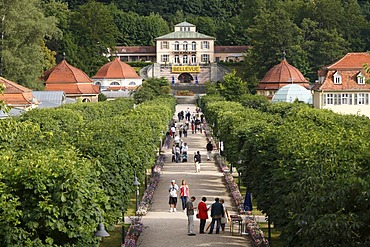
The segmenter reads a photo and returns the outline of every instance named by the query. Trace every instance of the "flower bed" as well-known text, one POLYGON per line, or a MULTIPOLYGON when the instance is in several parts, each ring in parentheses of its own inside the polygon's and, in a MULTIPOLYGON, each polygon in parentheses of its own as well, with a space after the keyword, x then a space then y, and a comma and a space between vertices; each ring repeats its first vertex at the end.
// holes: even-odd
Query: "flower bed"
POLYGON ((194 92, 187 90, 181 90, 177 92, 176 91, 176 95, 181 96, 194 96, 194 92))
POLYGON ((157 188, 158 183, 161 171, 164 164, 164 158, 161 154, 157 160, 156 164, 153 169, 153 173, 149 184, 144 192, 143 196, 139 204, 138 210, 136 212, 136 216, 130 217, 131 223, 126 235, 124 245, 123 243, 122 247, 136 247, 138 239, 140 235, 143 230, 143 224, 141 221, 141 217, 146 214, 153 202, 155 189, 157 188))
POLYGON ((226 181, 226 186, 231 195, 232 198, 235 205, 238 210, 239 214, 244 214, 245 212, 243 204, 244 200, 243 196, 242 196, 236 183, 233 177, 229 172, 228 166, 224 163, 222 157, 218 154, 216 154, 215 160, 216 162, 219 166, 224 175, 225 183, 226 181))
POLYGON ((157 160, 156 164, 153 169, 153 173, 149 184, 144 192, 143 196, 139 204, 138 210, 135 215, 141 216, 146 215, 146 214, 153 202, 154 194, 155 190, 157 187, 160 175, 160 173, 163 167, 164 163, 164 156, 160 155, 157 160))
MULTIPOLYGON (((265 238, 263 230, 260 229, 254 217, 247 216, 246 219, 245 225, 246 227, 246 231, 248 234, 252 239, 255 246, 259 246, 268 247, 269 245, 269 243, 267 239, 265 238)), ((248 210, 248 214, 251 214, 250 210, 249 212, 248 210)))
POLYGON ((133 217, 130 217, 131 223, 131 224, 128 230, 127 229, 127 234, 125 238, 125 241, 122 247, 136 247, 138 239, 143 230, 143 225, 141 221, 141 217, 137 216, 133 217))

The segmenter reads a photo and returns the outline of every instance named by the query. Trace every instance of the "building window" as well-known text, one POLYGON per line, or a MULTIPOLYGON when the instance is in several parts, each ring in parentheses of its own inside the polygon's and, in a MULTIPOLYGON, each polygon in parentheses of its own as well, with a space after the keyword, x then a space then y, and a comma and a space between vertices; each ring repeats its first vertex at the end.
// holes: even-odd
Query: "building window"
POLYGON ((183 57, 183 64, 187 64, 188 62, 188 57, 189 56, 185 55, 183 57))
POLYGON ((101 82, 97 81, 96 83, 95 81, 95 85, 101 86, 101 82))
POLYGON ((161 55, 161 62, 168 62, 169 60, 169 55, 165 54, 166 55, 161 55))
POLYGON ((188 44, 185 40, 183 43, 183 50, 186 51, 188 50, 188 44))
POLYGON ((365 84, 365 76, 360 72, 357 76, 357 83, 360 84, 365 84))
POLYGON ((355 104, 360 105, 368 105, 369 103, 369 95, 367 94, 361 93, 357 93, 359 94, 355 94, 355 104))
POLYGON ((341 105, 342 103, 342 94, 334 94, 334 105, 341 105))
POLYGON ((177 40, 174 44, 174 50, 177 51, 179 50, 179 43, 177 40))
POLYGON ((120 83, 116 81, 112 82, 109 84, 112 86, 116 85, 120 85, 120 83))
POLYGON ((339 72, 337 72, 339 71, 335 72, 333 76, 334 78, 334 84, 342 84, 342 78, 339 72))
POLYGON ((132 81, 128 84, 131 86, 135 86, 137 84, 133 81, 132 81))
POLYGON ((202 49, 209 49, 209 42, 207 41, 202 41, 202 49))
POLYGON ((197 60, 196 62, 196 55, 192 55, 191 58, 191 62, 192 64, 196 64, 197 60))
POLYGON ((175 55, 174 59, 174 63, 177 64, 181 63, 180 62, 179 55, 175 55))
POLYGON ((194 40, 192 43, 192 50, 195 51, 196 51, 196 42, 194 40))
POLYGON ((163 41, 162 43, 161 41, 161 48, 164 49, 168 49, 169 48, 168 45, 169 45, 167 41, 163 41))
POLYGON ((333 100, 333 94, 324 94, 324 105, 333 105, 334 101, 333 100))
POLYGON ((206 63, 210 62, 209 61, 209 54, 202 54, 201 57, 201 62, 206 63))
POLYGON ((352 105, 352 94, 342 94, 341 97, 341 104, 346 105, 352 105))

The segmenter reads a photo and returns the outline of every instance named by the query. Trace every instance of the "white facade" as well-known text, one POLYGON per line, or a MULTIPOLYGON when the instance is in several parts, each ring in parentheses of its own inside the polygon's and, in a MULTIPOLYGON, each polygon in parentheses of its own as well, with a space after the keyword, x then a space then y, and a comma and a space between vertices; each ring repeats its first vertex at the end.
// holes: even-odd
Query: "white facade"
POLYGON ((198 33, 195 26, 186 22, 182 22, 182 23, 175 25, 175 31, 169 34, 156 38, 156 53, 157 57, 155 61, 159 64, 172 65, 196 65, 207 64, 215 62, 214 53, 214 39, 213 37, 198 33))
POLYGON ((131 90, 135 90, 138 86, 142 85, 142 79, 140 78, 129 78, 103 79, 93 79, 95 85, 99 85, 101 91, 105 90, 109 90, 109 88, 113 88, 116 90, 127 90, 125 89, 131 90))

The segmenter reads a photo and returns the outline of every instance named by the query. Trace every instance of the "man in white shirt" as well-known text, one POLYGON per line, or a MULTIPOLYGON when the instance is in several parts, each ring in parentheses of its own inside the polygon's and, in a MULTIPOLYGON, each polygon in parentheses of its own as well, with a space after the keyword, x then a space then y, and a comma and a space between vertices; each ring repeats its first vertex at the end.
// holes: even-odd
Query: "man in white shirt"
POLYGON ((177 200, 179 187, 178 186, 175 182, 175 180, 172 180, 170 185, 169 188, 169 198, 170 212, 176 212, 176 210, 177 200))

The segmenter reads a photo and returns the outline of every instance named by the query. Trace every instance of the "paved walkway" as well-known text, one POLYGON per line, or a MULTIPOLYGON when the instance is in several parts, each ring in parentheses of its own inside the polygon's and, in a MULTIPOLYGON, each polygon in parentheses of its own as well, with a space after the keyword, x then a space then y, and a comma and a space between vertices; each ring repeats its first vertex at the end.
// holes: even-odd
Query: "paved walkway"
MULTIPOLYGON (((170 213, 168 202, 168 188, 172 179, 175 179, 179 187, 183 179, 187 180, 190 190, 190 196, 194 196, 197 198, 193 205, 197 205, 203 196, 207 197, 207 205, 213 204, 215 197, 223 198, 230 214, 236 214, 231 207, 231 200, 223 182, 223 174, 219 172, 217 167, 213 161, 207 161, 206 156, 206 139, 204 133, 191 134, 191 129, 187 138, 181 138, 189 145, 188 158, 188 163, 171 163, 171 149, 164 150, 166 155, 165 164, 154 197, 154 202, 149 212, 142 219, 144 226, 144 230, 139 239, 138 246, 143 247, 161 247, 182 246, 180 247, 209 246, 215 247, 220 246, 252 246, 246 236, 237 235, 236 230, 233 237, 231 234, 227 223, 225 233, 217 234, 199 234, 199 220, 195 218, 195 230, 196 236, 187 236, 187 217, 181 206, 181 200, 178 200, 177 208, 177 212, 170 213), (193 162, 193 156, 194 152, 199 150, 202 157, 202 165, 200 173, 195 173, 195 168, 193 162)), ((176 114, 174 118, 177 119, 177 112, 185 110, 189 107, 192 112, 195 111, 195 105, 180 104, 176 106, 176 114)), ((208 218, 206 225, 211 221, 208 218)))

